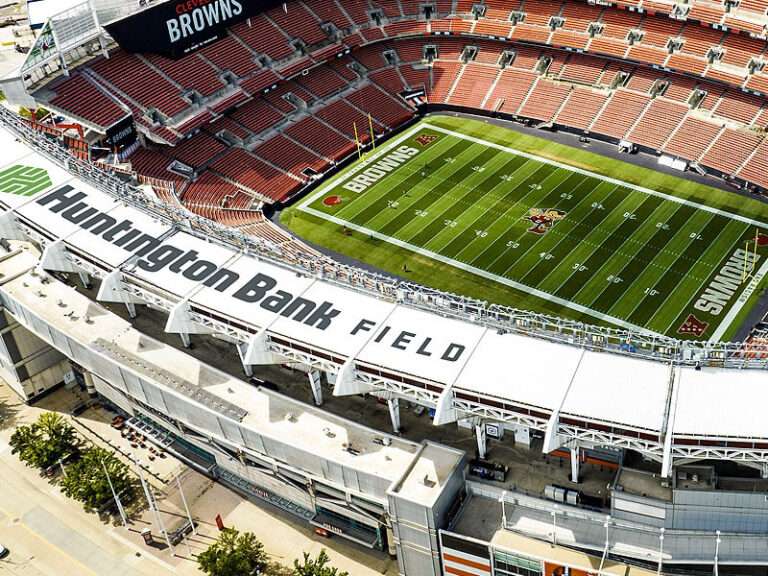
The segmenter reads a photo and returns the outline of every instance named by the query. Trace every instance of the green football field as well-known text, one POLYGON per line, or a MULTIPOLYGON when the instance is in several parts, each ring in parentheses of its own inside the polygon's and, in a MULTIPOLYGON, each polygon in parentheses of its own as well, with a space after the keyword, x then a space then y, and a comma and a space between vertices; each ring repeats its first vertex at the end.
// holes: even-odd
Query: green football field
POLYGON ((303 237, 415 281, 493 302, 564 316, 598 324, 631 328, 688 339, 721 340, 731 337, 755 301, 768 268, 767 206, 746 198, 466 118, 436 116, 413 126, 318 188, 283 216, 283 221, 303 237))

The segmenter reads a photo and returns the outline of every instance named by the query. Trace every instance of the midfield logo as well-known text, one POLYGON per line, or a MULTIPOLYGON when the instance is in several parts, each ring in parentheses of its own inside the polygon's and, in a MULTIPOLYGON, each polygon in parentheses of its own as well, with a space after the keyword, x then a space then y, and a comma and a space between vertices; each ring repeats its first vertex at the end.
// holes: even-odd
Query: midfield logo
POLYGON ((439 138, 437 135, 422 134, 415 138, 415 141, 423 147, 427 146, 439 138))
POLYGON ((694 314, 690 314, 677 331, 680 335, 691 335, 699 337, 707 330, 709 323, 699 320, 694 314))
POLYGON ((553 227, 555 223, 563 219, 567 214, 566 212, 555 209, 547 209, 546 211, 539 208, 532 208, 529 212, 525 219, 531 222, 534 225, 528 229, 528 232, 539 235, 543 235, 553 227))

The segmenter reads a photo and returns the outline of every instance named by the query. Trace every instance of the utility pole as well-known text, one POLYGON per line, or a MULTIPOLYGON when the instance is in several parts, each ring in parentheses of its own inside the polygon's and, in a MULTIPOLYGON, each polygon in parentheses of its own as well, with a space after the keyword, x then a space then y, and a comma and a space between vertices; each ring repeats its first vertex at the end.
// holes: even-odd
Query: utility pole
POLYGON ((101 464, 107 479, 109 486, 117 507, 124 527, 127 528, 127 518, 123 507, 118 495, 115 490, 103 458, 101 460, 101 464))
POLYGON ((175 550, 171 542, 163 523, 153 495, 142 471, 140 461, 134 460, 139 477, 150 509, 153 513, 156 522, 160 531, 164 537, 171 553, 175 556, 175 550))
POLYGON ((192 518, 190 510, 183 490, 182 485, 180 478, 180 474, 176 474, 176 480, 184 507, 191 527, 194 534, 197 535, 196 527, 192 518))

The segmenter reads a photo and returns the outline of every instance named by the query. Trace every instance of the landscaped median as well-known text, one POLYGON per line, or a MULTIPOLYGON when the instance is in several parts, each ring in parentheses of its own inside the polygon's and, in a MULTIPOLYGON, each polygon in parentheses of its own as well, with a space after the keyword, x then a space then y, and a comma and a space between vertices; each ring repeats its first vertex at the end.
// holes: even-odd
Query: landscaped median
POLYGON ((44 412, 33 424, 19 426, 11 436, 10 443, 12 450, 27 466, 39 469, 41 473, 59 485, 64 494, 82 503, 87 512, 112 513, 117 508, 117 499, 124 506, 140 505, 136 498, 138 484, 127 465, 120 460, 110 451, 92 445, 78 435, 74 427, 61 415, 51 412, 44 412))

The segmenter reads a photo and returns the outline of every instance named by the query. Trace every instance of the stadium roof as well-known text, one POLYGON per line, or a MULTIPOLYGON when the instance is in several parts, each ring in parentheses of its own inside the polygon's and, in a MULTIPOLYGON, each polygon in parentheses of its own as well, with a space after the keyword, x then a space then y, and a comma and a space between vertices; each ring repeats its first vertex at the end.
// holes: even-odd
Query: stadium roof
POLYGON ((41 254, 26 242, 11 242, 11 253, 5 255, 0 262, 2 291, 35 315, 34 325, 37 330, 45 323, 47 332, 55 335, 57 343, 70 348, 70 357, 91 368, 85 349, 95 350, 100 357, 95 372, 119 388, 138 382, 130 373, 152 381, 162 389, 187 397, 217 414, 226 416, 273 443, 264 452, 280 457, 282 445, 294 450, 307 451, 328 461, 385 480, 385 486, 398 483, 407 497, 429 505, 442 492, 443 482, 462 459, 463 452, 430 443, 422 445, 371 429, 318 408, 254 386, 203 363, 186 353, 147 336, 73 288, 57 281, 46 281, 35 271, 41 254), (434 481, 435 485, 422 483, 425 475, 434 481))

